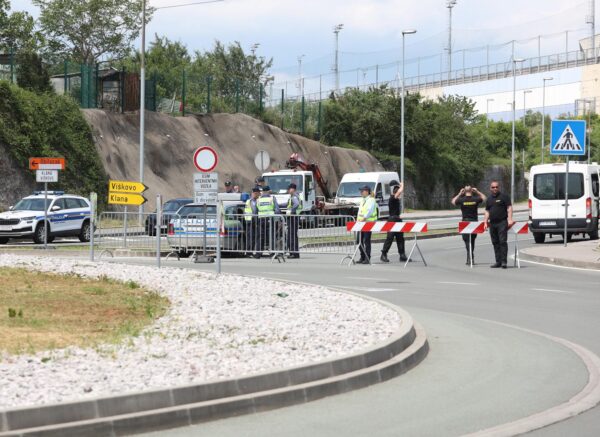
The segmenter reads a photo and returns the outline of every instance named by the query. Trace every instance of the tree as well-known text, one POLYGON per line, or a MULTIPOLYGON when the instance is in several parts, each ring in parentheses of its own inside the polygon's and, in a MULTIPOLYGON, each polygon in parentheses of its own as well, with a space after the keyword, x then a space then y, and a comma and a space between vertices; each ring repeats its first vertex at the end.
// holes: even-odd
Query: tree
MULTIPOLYGON (((70 0, 33 0, 33 4, 40 8, 40 20, 41 29, 47 40, 47 49, 51 55, 68 57, 77 62, 88 64, 93 64, 105 56, 122 57, 128 54, 133 42, 139 35, 142 24, 142 0, 79 0, 74 2, 70 0)), ((146 19, 150 21, 153 9, 147 8, 146 19)))
POLYGON ((38 93, 43 93, 52 92, 53 90, 50 80, 50 76, 47 65, 43 63, 41 58, 36 53, 26 51, 18 54, 17 59, 17 84, 22 88, 38 93))
POLYGON ((19 11, 9 13, 10 7, 8 0, 0 0, 0 50, 18 52, 23 50, 34 51, 42 45, 43 37, 40 32, 35 29, 35 21, 27 12, 19 11))

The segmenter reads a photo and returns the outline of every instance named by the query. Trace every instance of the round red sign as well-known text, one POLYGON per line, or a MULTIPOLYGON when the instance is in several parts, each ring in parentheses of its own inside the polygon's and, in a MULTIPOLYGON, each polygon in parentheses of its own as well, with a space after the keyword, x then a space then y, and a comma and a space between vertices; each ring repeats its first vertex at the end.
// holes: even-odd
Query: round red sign
POLYGON ((194 156, 194 164, 197 169, 201 172, 211 172, 217 165, 218 161, 218 157, 216 151, 209 147, 200 147, 195 151, 194 156))

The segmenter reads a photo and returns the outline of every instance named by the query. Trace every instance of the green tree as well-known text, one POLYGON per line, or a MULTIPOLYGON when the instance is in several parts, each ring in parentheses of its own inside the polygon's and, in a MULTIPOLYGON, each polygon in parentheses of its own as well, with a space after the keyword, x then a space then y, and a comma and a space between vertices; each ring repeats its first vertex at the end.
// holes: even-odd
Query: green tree
POLYGON ((53 90, 50 80, 50 76, 47 65, 43 63, 42 59, 35 52, 23 52, 18 54, 17 59, 17 84, 22 88, 38 93, 52 92, 53 90))
POLYGON ((43 41, 43 37, 40 32, 35 29, 35 20, 26 12, 20 11, 10 12, 10 4, 8 0, 0 0, 0 51, 8 51, 12 50, 16 53, 23 50, 34 51, 40 47, 43 41))
MULTIPOLYGON (((129 52, 134 41, 139 35, 142 24, 142 0, 81 0, 77 1, 65 0, 33 0, 33 4, 40 8, 40 16, 39 21, 43 32, 47 40, 47 49, 52 55, 67 57, 76 62, 91 64, 96 62, 103 57, 123 57, 129 52)), ((153 8, 147 8, 147 23, 151 19, 153 8)))

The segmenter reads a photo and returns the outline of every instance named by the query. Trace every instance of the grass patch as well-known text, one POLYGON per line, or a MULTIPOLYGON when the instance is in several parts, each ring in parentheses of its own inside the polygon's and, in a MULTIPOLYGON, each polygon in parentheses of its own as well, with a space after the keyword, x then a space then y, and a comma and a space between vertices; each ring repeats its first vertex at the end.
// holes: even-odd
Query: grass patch
POLYGON ((0 349, 12 354, 29 353, 71 346, 92 347, 102 343, 118 343, 126 337, 138 335, 143 328, 164 314, 169 304, 168 300, 154 292, 149 292, 133 281, 123 283, 104 277, 97 280, 87 279, 72 275, 56 275, 13 268, 0 268, 0 349))

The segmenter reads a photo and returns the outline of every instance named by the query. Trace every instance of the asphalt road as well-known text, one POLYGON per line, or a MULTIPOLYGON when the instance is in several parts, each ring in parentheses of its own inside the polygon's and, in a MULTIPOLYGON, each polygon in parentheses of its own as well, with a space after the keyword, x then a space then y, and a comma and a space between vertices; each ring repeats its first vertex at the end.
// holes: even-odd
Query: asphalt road
MULTIPOLYGON (((488 269, 493 256, 489 236, 479 236, 475 257, 478 264, 472 270, 464 265, 465 252, 461 237, 449 237, 419 242, 429 267, 415 261, 403 270, 394 255, 391 264, 340 266, 340 256, 310 255, 280 265, 267 260, 228 259, 223 261, 223 271, 335 286, 388 301, 406 308, 425 327, 431 346, 430 356, 414 370, 390 381, 361 390, 294 407, 219 421, 160 434, 177 436, 218 435, 222 436, 303 435, 327 436, 398 435, 460 435, 519 419, 567 401, 585 385, 588 375, 580 359, 567 349, 542 337, 493 323, 498 322, 540 332, 572 341, 600 355, 600 272, 566 269, 523 263, 521 269, 488 269)), ((600 407, 531 434, 538 436, 600 436, 600 407)), ((165 261, 163 265, 214 270, 214 265, 194 264, 186 261, 165 261)), ((128 259, 115 262, 148 263, 153 261, 128 259)), ((531 240, 521 239, 521 248, 531 244, 531 240)), ((380 246, 374 246, 373 254, 378 254, 380 246)))

